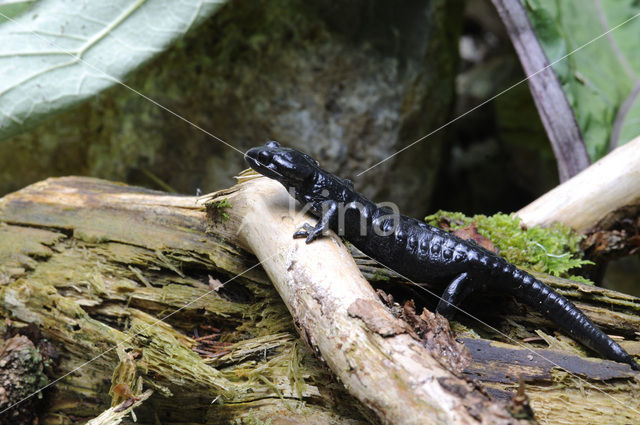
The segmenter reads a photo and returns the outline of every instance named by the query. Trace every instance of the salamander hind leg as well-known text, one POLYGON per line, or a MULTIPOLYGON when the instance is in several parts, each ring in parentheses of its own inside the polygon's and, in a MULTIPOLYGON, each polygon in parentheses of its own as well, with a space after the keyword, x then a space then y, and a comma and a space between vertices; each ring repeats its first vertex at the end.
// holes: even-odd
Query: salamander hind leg
POLYGON ((438 304, 436 311, 449 320, 453 319, 459 308, 457 308, 468 295, 473 292, 474 288, 468 273, 464 272, 455 278, 446 288, 438 304))

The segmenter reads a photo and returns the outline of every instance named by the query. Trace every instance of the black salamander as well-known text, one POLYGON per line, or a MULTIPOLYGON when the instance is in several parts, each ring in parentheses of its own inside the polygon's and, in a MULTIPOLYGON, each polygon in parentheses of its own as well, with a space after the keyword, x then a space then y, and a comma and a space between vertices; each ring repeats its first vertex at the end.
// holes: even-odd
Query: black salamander
POLYGON ((571 302, 531 275, 519 269, 501 257, 473 242, 464 240, 413 218, 393 214, 389 208, 381 208, 355 190, 351 181, 342 179, 320 168, 318 162, 307 155, 294 149, 281 147, 277 142, 270 142, 263 146, 250 149, 245 155, 246 160, 254 170, 265 176, 279 181, 302 205, 310 205, 310 211, 320 219, 315 227, 306 224, 294 237, 306 237, 307 244, 322 236, 330 228, 369 256, 415 281, 445 280, 448 284, 436 310, 449 319, 454 317, 456 309, 467 296, 480 288, 509 294, 537 310, 552 320, 574 338, 607 358, 629 364, 634 370, 640 370, 640 365, 619 345, 594 325, 592 321, 571 302))

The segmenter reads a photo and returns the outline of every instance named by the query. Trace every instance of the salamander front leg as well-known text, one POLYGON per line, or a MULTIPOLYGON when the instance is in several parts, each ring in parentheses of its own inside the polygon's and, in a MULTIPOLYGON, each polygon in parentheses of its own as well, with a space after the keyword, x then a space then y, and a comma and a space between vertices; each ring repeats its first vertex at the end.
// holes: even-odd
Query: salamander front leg
POLYGON ((307 223, 304 223, 301 230, 296 231, 293 235, 294 238, 302 238, 306 237, 306 242, 307 244, 324 235, 327 230, 334 229, 338 218, 338 204, 334 201, 326 201, 323 205, 322 215, 315 227, 314 227, 307 223))
POLYGON ((310 225, 309 223, 305 222, 301 227, 300 229, 296 231, 293 235, 293 238, 306 238, 315 231, 315 230, 314 226, 310 225))
POLYGON ((457 277, 445 290, 437 306, 436 311, 449 320, 452 320, 457 312, 457 308, 468 295, 472 292, 474 288, 468 275, 465 271, 457 277))

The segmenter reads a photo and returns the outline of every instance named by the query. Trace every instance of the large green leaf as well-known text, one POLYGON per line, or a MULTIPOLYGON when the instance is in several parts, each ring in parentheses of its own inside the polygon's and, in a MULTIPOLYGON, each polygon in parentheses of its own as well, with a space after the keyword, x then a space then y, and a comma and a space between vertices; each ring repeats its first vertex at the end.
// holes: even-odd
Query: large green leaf
POLYGON ((117 0, 101 1, 59 0, 41 0, 34 3, 31 9, 14 18, 4 21, 0 26, 0 139, 10 136, 61 110, 88 98, 122 80, 127 74, 158 53, 219 7, 223 0, 117 0))
POLYGON ((600 158, 608 152, 610 145, 622 145, 640 134, 640 57, 637 53, 640 40, 640 17, 635 18, 618 28, 613 28, 640 13, 640 0, 523 0, 537 35, 551 63, 613 29, 609 34, 604 36, 559 62, 554 67, 576 116, 592 161, 600 158))
POLYGON ((4 22, 11 19, 15 18, 21 14, 26 11, 33 5, 35 0, 0 0, 0 23, 4 22))

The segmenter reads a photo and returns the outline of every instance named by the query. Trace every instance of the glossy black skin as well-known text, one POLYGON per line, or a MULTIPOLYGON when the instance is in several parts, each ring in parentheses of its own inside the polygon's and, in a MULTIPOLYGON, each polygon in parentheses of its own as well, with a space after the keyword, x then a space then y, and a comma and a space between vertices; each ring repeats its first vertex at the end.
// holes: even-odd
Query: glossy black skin
POLYGON ((352 182, 340 178, 320 168, 310 156, 290 148, 283 148, 276 142, 269 142, 264 146, 251 149, 244 156, 254 170, 283 184, 301 204, 311 204, 311 212, 320 219, 315 227, 306 224, 304 229, 295 233, 293 237, 306 237, 307 244, 320 237, 330 228, 369 256, 414 281, 444 280, 449 283, 436 310, 449 319, 453 318, 461 301, 475 290, 488 289, 512 295, 552 320, 574 338, 607 358, 629 364, 634 370, 640 370, 640 365, 621 347, 593 324, 575 305, 529 274, 519 269, 501 257, 471 241, 464 240, 413 218, 400 215, 396 227, 390 215, 390 210, 381 208, 354 190, 352 182), (345 208, 343 224, 339 222, 339 208, 345 208), (389 232, 386 236, 374 231, 374 226, 389 232))

